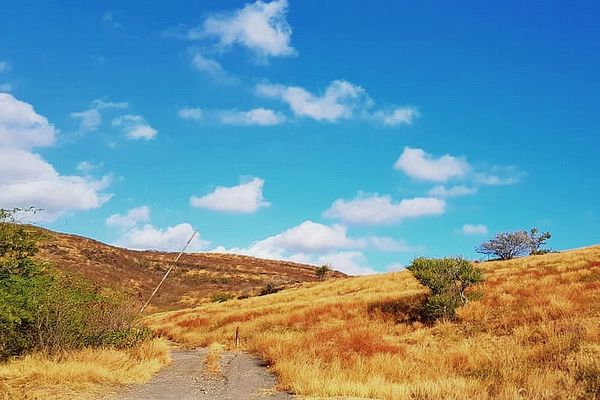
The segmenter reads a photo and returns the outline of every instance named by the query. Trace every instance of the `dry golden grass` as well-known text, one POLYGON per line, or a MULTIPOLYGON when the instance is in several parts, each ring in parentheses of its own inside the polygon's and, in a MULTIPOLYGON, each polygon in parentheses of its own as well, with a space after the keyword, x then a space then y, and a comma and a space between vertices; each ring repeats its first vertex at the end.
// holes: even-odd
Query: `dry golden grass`
POLYGON ((143 383, 149 380, 152 375, 170 362, 168 343, 162 339, 156 339, 144 343, 138 347, 127 351, 110 349, 85 349, 64 354, 60 357, 49 357, 38 354, 28 356, 0 365, 0 399, 89 399, 101 394, 106 395, 108 386, 113 385, 143 383))
POLYGON ((221 361, 221 356, 225 346, 219 343, 215 342, 208 347, 208 352, 205 359, 204 368, 205 372, 211 375, 218 375, 222 374, 221 361))
POLYGON ((193 346, 207 346, 214 342, 227 343, 232 347, 236 326, 240 329, 243 347, 269 361, 278 375, 281 387, 306 396, 321 397, 395 399, 600 399, 600 247, 595 247, 504 262, 481 263, 488 280, 477 288, 485 295, 460 309, 457 322, 440 322, 430 327, 408 319, 426 292, 407 271, 390 274, 343 279, 319 284, 311 283, 268 296, 205 305, 192 309, 154 315, 147 320, 149 325, 171 339, 193 346))

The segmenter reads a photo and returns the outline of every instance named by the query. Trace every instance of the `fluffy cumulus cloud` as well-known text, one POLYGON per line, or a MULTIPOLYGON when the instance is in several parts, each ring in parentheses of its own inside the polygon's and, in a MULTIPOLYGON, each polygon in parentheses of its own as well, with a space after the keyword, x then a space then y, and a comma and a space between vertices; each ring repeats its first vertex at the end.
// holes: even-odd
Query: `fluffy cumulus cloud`
POLYGON ((275 235, 266 238, 255 242, 246 248, 233 248, 227 249, 221 246, 214 249, 213 252, 223 252, 241 254, 270 259, 280 259, 316 265, 328 263, 334 268, 350 274, 374 273, 368 266, 362 250, 371 249, 390 252, 415 252, 414 248, 402 240, 398 240, 388 237, 369 236, 361 237, 350 237, 345 226, 337 224, 328 225, 314 222, 309 220, 275 235))
POLYGON ((464 224, 461 229, 461 232, 468 235, 486 234, 488 233, 488 229, 486 225, 480 224, 464 224))
POLYGON ((241 45, 251 50, 261 58, 289 56, 297 54, 291 44, 291 38, 292 30, 287 21, 288 4, 286 0, 276 0, 269 2, 264 2, 259 0, 233 12, 213 15, 205 19, 201 27, 191 30, 187 36, 192 39, 215 38, 222 49, 235 45, 241 45))
POLYGON ((409 199, 404 199, 398 202, 394 202, 389 195, 365 194, 360 194, 352 200, 339 199, 333 202, 330 208, 323 213, 325 217, 338 219, 345 223, 356 224, 366 224, 377 225, 390 224, 400 222, 405 219, 436 215, 442 215, 445 211, 445 201, 441 199, 430 197, 420 197, 409 199))
POLYGON ((97 208, 110 199, 110 195, 102 192, 111 183, 108 177, 96 179, 74 175, 62 175, 49 163, 31 150, 36 147, 45 147, 54 144, 56 131, 46 118, 38 114, 30 104, 20 101, 8 94, 0 94, 0 205, 5 208, 27 208, 32 206, 44 210, 33 217, 37 221, 52 221, 64 213, 97 208))
POLYGON ((442 185, 438 185, 429 190, 428 195, 443 198, 456 197, 468 195, 476 194, 478 190, 476 187, 471 187, 460 185, 450 187, 446 187, 442 185))
POLYGON ((412 124, 415 119, 419 117, 419 111, 414 107, 395 107, 388 110, 383 110, 377 111, 372 115, 375 119, 384 125, 389 126, 396 126, 404 124, 408 125, 412 124))
POLYGON ((32 105, 18 100, 10 94, 6 93, 0 93, 0 146, 5 147, 14 147, 28 149, 35 147, 46 147, 54 144, 56 135, 56 130, 53 125, 49 123, 45 117, 36 113, 32 105))
POLYGON ((256 90, 257 94, 265 97, 277 99, 287 104, 295 115, 301 117, 307 117, 320 121, 335 122, 341 119, 348 119, 354 117, 357 111, 365 108, 371 101, 366 94, 363 88, 343 80, 336 80, 331 82, 325 91, 320 95, 313 94, 301 87, 295 86, 287 86, 276 84, 261 84, 257 85, 256 90))
POLYGON ((394 164, 394 168, 403 172, 413 178, 420 180, 438 182, 444 182, 454 178, 464 178, 470 171, 470 166, 467 161, 459 157, 452 156, 448 154, 436 158, 421 149, 413 148, 407 146, 399 158, 394 164))
POLYGON ((112 126, 121 128, 127 137, 128 138, 134 140, 151 140, 155 138, 158 131, 148 124, 142 116, 138 115, 127 114, 113 119, 112 126))
MULTIPOLYGON (((116 246, 137 250, 180 251, 184 246, 194 232, 194 228, 188 223, 180 223, 180 224, 162 229, 154 227, 150 224, 134 228, 127 232, 115 242, 116 246)), ((198 233, 190 244, 187 250, 193 252, 205 249, 211 243, 201 239, 198 233)))
POLYGON ((142 222, 146 222, 150 220, 150 211, 148 206, 141 206, 129 210, 125 215, 117 214, 113 214, 109 216, 106 220, 106 224, 110 226, 115 226, 125 228, 131 228, 137 225, 142 222))
POLYGON ((195 108, 187 107, 178 110, 178 116, 183 119, 188 120, 192 120, 199 121, 203 119, 203 113, 201 109, 199 108, 195 108))
POLYGON ((219 121, 224 124, 231 125, 258 125, 269 126, 281 124, 285 121, 285 116, 270 109, 260 108, 256 108, 248 111, 222 111, 219 115, 219 121))
POLYGON ((258 209, 271 205, 263 197, 263 192, 264 180, 256 177, 251 180, 236 186, 228 187, 219 186, 212 192, 201 197, 193 196, 190 199, 190 204, 194 207, 204 208, 215 211, 233 213, 255 213, 258 209))

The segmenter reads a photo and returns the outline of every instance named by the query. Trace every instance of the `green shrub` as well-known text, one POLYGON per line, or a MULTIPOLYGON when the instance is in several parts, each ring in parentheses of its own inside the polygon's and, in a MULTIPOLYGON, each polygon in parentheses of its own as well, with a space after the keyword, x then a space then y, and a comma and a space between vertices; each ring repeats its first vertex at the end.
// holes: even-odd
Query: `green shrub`
POLYGON ((0 360, 35 350, 51 353, 88 346, 104 346, 127 347, 135 344, 149 336, 147 331, 136 324, 137 313, 128 303, 126 297, 118 292, 95 287, 80 279, 70 276, 41 263, 35 261, 30 257, 36 253, 36 243, 40 238, 39 231, 29 227, 7 222, 12 214, 4 210, 0 210, 0 360))
POLYGON ((315 273, 320 281, 321 281, 325 280, 327 273, 332 269, 327 265, 326 264, 315 268, 315 273))
POLYGON ((455 317, 455 309, 469 301, 466 292, 467 288, 484 280, 482 269, 475 267, 470 261, 460 258, 445 258, 439 259, 417 258, 411 264, 408 269, 420 283, 430 289, 430 295, 424 303, 420 311, 421 316, 424 320, 431 321, 444 318, 451 319, 455 317))
POLYGON ((258 295, 261 296, 267 295, 279 292, 282 289, 280 288, 279 288, 270 283, 269 283, 263 287, 259 292, 258 295))
POLYGON ((233 299, 235 296, 233 294, 221 292, 219 293, 217 293, 211 296, 211 302, 219 302, 219 303, 227 301, 233 299))

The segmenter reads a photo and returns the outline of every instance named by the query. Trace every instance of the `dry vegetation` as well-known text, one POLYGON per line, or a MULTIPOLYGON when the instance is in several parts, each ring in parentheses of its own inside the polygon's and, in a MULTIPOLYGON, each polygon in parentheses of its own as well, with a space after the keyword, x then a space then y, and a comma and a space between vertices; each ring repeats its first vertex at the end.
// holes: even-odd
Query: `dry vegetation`
POLYGON ((562 253, 529 257, 512 261, 482 263, 487 281, 475 289, 484 293, 483 297, 459 309, 457 322, 439 322, 430 327, 410 320, 411 315, 422 300, 425 290, 417 284, 408 271, 383 275, 335 280, 321 284, 305 284, 301 287, 262 297, 205 305, 192 309, 154 315, 147 320, 149 325, 171 339, 193 346, 207 346, 214 342, 233 344, 234 331, 239 325, 243 347, 264 357, 279 376, 281 386, 301 395, 348 398, 355 397, 385 399, 600 399, 600 246, 562 253))
MULTIPOLYGON (((297 263, 262 259, 230 254, 195 253, 184 255, 148 308, 148 312, 194 306, 209 301, 212 296, 218 293, 230 293, 236 296, 243 295, 255 295, 268 284, 278 287, 288 287, 304 282, 318 280, 314 267, 297 263)), ((42 233, 45 239, 39 243, 38 259, 50 262, 61 270, 79 275, 102 287, 117 287, 127 292, 139 301, 140 307, 158 283, 171 262, 175 258, 175 254, 155 251, 134 251, 110 246, 94 240, 74 235, 63 234, 32 227, 42 233)), ((337 272, 330 272, 328 277, 338 277, 344 275, 337 272)))
POLYGON ((144 343, 138 347, 128 350, 102 349, 87 349, 70 352, 51 357, 38 354, 26 356, 0 365, 0 399, 50 399, 54 398, 69 399, 89 399, 99 395, 107 395, 107 386, 125 384, 143 383, 164 366, 171 362, 167 342, 159 338, 144 343))

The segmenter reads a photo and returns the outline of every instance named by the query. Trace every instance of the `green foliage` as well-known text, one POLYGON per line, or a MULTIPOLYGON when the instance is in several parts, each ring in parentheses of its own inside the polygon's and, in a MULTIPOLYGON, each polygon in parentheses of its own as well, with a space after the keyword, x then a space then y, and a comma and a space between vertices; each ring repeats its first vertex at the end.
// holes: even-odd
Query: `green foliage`
POLYGON ((439 259, 417 258, 407 268, 420 283, 430 289, 431 293, 422 306, 421 313, 422 318, 429 321, 445 318, 451 319, 455 317, 455 309, 469 301, 465 292, 468 288, 484 280, 482 269, 475 267, 470 261, 460 258, 443 258, 439 259))
POLYGON ((219 293, 217 293, 211 296, 211 302, 219 302, 219 303, 227 301, 232 299, 236 296, 232 295, 234 294, 221 292, 219 293))
POLYGON ((259 292, 258 295, 261 296, 267 295, 271 294, 276 293, 281 290, 281 289, 270 283, 269 283, 263 287, 259 292))
POLYGON ((326 280, 325 279, 325 278, 328 272, 331 270, 329 266, 325 264, 325 265, 320 266, 315 268, 315 272, 320 281, 326 280))
POLYGON ((126 347, 146 338, 150 333, 134 325, 135 311, 126 305, 125 298, 120 294, 93 287, 82 281, 60 273, 30 258, 37 252, 36 244, 40 237, 39 231, 29 227, 12 223, 12 217, 16 211, 0 210, 0 360, 19 355, 27 351, 38 350, 50 353, 86 346, 107 346, 126 347))

